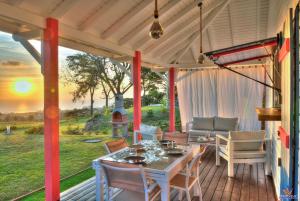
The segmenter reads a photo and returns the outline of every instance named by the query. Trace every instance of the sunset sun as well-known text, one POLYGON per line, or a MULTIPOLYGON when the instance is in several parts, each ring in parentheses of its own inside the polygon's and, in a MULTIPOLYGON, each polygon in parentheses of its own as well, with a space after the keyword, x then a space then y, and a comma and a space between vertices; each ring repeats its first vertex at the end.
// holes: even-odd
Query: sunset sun
POLYGON ((16 80, 13 84, 13 90, 16 94, 21 95, 26 95, 32 92, 33 88, 33 84, 31 80, 29 79, 20 79, 16 80))

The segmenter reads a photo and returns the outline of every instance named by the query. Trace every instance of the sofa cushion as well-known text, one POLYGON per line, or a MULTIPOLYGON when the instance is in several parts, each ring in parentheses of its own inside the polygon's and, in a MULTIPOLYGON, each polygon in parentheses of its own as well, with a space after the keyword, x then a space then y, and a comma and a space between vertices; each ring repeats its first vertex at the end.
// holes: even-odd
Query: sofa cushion
POLYGON ((236 130, 237 125, 238 121, 238 118, 227 118, 219 117, 215 117, 214 120, 214 130, 219 131, 232 131, 236 130))
POLYGON ((213 130, 214 128, 214 118, 210 118, 198 117, 193 117, 193 121, 192 128, 194 130, 213 130))
MULTIPOLYGON (((229 139, 232 140, 261 140, 265 139, 265 131, 231 131, 229 134, 229 139)), ((236 142, 232 143, 233 145, 232 149, 235 151, 258 151, 263 149, 263 141, 259 142, 236 142)))
POLYGON ((153 126, 145 124, 141 124, 140 127, 140 132, 142 135, 144 140, 160 140, 162 135, 162 130, 158 127, 153 126))

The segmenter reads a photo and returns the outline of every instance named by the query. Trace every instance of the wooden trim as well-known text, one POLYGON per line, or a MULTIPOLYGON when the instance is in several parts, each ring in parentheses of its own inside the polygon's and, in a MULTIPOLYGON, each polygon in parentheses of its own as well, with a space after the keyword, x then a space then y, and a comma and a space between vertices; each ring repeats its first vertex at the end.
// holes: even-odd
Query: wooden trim
POLYGON ((285 148, 289 149, 290 136, 289 135, 282 126, 280 126, 278 131, 278 135, 279 135, 281 141, 285 148))
POLYGON ((279 52, 278 57, 278 61, 281 62, 282 62, 282 61, 285 57, 290 51, 290 38, 286 38, 279 52))

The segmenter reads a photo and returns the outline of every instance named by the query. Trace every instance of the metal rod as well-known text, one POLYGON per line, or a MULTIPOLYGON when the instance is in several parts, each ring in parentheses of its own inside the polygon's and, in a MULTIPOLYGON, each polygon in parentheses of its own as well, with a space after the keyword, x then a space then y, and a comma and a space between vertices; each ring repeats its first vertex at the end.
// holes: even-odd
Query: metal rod
POLYGON ((261 81, 255 79, 243 74, 228 67, 222 64, 214 63, 221 68, 226 69, 230 71, 240 75, 254 81, 263 85, 279 92, 280 94, 281 90, 280 89, 270 85, 261 81))

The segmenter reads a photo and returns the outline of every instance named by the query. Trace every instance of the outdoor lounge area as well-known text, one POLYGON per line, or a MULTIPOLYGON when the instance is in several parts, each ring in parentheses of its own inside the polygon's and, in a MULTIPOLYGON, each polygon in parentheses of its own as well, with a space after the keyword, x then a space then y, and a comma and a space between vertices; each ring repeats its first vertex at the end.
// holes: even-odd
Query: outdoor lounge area
MULTIPOLYGON (((299 2, 294 0, 94 0, 0 0, 0 31, 5 32, 26 51, 28 56, 38 64, 43 80, 43 87, 42 134, 44 173, 41 177, 45 185, 29 193, 44 192, 40 200, 53 201, 100 201, 104 200, 125 201, 183 200, 216 201, 256 201, 299 200, 299 155, 300 75, 299 2), (79 91, 72 92, 74 102, 90 95, 90 118, 82 120, 83 114, 77 111, 76 121, 85 128, 73 125, 74 121, 66 121, 61 103, 66 100, 67 94, 62 88, 61 78, 64 77, 64 86, 77 84, 79 91), (76 166, 89 160, 87 166, 94 172, 86 179, 79 179, 67 188, 61 186, 68 168, 61 163, 77 158, 76 166), (68 155, 71 151, 59 152, 66 147, 61 141, 67 134, 78 137, 79 148, 72 157, 68 155), (94 108, 94 93, 97 97, 104 95, 106 99, 105 107, 94 108), (61 60, 61 47, 80 52, 61 60), (92 143, 97 153, 91 154, 82 143, 92 143), (144 68, 152 80, 147 93, 144 68), (161 94, 165 99, 158 103, 150 102, 161 94), (61 127, 62 121, 68 128, 62 131, 61 127), (97 94, 99 88, 103 88, 102 94, 97 94), (105 121, 105 130, 99 132, 105 121), (143 112, 142 107, 151 107, 143 112), (159 108, 157 114, 152 108, 159 108), (86 85, 82 85, 85 76, 86 85)), ((0 68, 8 64, 20 65, 5 59, 6 53, 0 53, 0 68)), ((12 200, 30 200, 27 194, 12 200)), ((34 154, 38 146, 27 147, 34 154)), ((12 133, 8 125, 4 130, 8 134, 12 133)), ((0 196, 5 195, 0 186, 0 196)), ((21 81, 21 88, 28 83, 21 81)), ((18 90, 21 98, 23 91, 18 90)), ((11 75, 3 73, 7 78, 11 75)))

